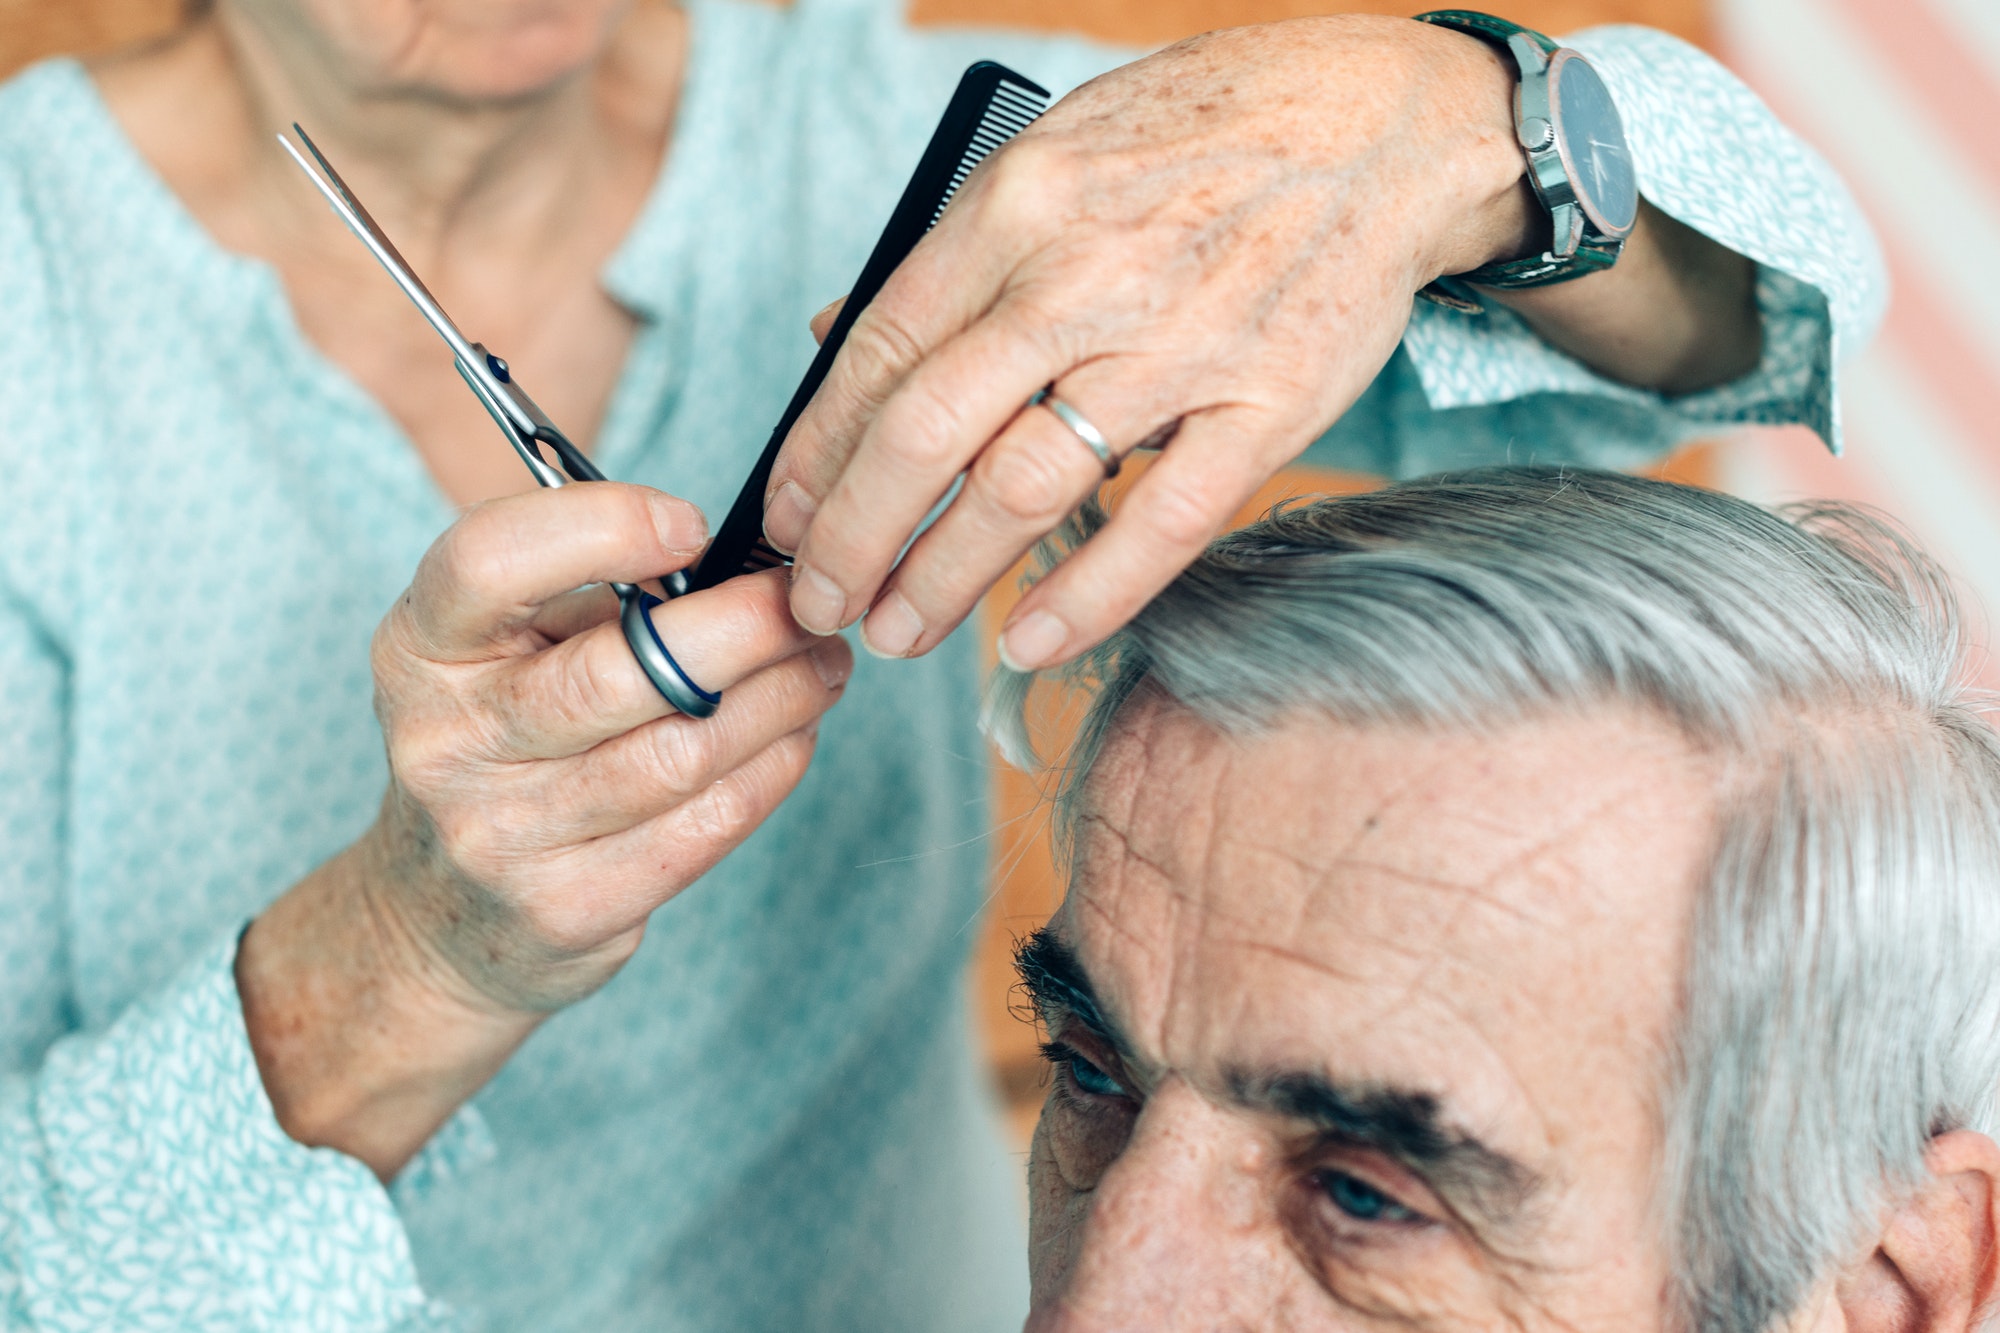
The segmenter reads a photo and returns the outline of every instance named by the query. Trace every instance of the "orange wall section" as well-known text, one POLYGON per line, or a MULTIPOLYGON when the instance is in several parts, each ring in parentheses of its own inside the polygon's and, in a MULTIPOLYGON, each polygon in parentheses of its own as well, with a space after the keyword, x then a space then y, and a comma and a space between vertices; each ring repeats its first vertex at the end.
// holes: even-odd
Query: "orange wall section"
POLYGON ((162 35, 179 23, 183 12, 182 0, 0 0, 0 78, 35 60, 57 54, 88 55, 162 35))

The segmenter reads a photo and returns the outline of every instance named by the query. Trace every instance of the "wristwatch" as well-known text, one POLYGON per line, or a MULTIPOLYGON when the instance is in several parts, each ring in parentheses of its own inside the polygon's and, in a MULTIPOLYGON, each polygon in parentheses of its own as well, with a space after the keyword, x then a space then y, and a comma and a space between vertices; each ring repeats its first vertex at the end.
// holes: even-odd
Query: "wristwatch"
POLYGON ((1521 72, 1515 100, 1516 133, 1528 161, 1527 177, 1535 193, 1552 218, 1553 240, 1549 250, 1539 256, 1488 265, 1440 280, 1421 293, 1450 306, 1478 305, 1451 289, 1465 283, 1504 288, 1524 288, 1564 282, 1613 266, 1636 221, 1639 197, 1636 174, 1616 104, 1599 73, 1582 54, 1518 24, 1476 11, 1442 10, 1417 15, 1418 20, 1474 36, 1508 52, 1521 72))

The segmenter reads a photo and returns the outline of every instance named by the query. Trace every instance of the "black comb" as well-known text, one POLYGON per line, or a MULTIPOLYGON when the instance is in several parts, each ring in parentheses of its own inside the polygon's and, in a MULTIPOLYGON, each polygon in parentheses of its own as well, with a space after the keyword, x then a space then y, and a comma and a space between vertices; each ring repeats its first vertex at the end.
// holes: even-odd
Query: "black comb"
POLYGON ((896 208, 826 338, 703 557, 686 578, 688 591, 705 589, 736 575, 789 564, 790 560, 762 539, 764 493, 783 442, 825 379, 855 321, 900 264, 935 223, 975 167, 1044 112, 1051 96, 1047 90, 995 62, 981 61, 967 69, 896 208))

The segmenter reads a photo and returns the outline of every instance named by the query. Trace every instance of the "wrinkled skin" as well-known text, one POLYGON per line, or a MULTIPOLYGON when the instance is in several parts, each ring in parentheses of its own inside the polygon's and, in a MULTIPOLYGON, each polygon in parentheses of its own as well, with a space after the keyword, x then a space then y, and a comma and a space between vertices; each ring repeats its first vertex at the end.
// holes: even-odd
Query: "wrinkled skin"
MULTIPOLYGON (((1718 801, 1718 768, 1660 720, 1621 712, 1521 725, 1480 737, 1350 728, 1303 716, 1262 740, 1227 741, 1157 695, 1141 695, 1122 718, 1090 783, 1075 883, 1052 927, 1094 989, 1101 1021, 1044 1002, 1057 1070, 1031 1156, 1033 1333, 1408 1329, 1666 1333, 1669 1265, 1654 1206, 1663 1127, 1658 1103, 1696 897, 1718 801), (1395 1089, 1435 1099, 1440 1137, 1475 1139, 1512 1169, 1497 1176, 1414 1156, 1351 1125, 1333 1134, 1243 1088, 1286 1073, 1317 1077, 1355 1096, 1395 1089)), ((1966 1329, 1992 1278, 1992 1142, 1958 1132, 1933 1146, 1940 1183, 1889 1222, 1879 1248, 1832 1272, 1793 1327, 1814 1330, 1966 1329)))

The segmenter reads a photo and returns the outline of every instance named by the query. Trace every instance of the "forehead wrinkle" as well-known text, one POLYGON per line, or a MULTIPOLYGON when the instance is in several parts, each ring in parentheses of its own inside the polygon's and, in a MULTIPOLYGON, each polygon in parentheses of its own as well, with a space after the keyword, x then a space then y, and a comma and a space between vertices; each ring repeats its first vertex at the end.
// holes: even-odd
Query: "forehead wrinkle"
MULTIPOLYGON (((1476 905, 1525 925, 1538 928, 1562 924, 1558 912, 1539 912, 1501 890, 1501 883, 1513 874, 1528 874, 1551 854, 1573 844, 1576 830, 1600 824, 1606 815, 1624 804, 1639 781, 1636 775, 1632 782, 1580 808, 1555 829, 1517 849, 1473 880, 1452 879, 1378 861, 1349 860, 1330 869, 1334 871, 1363 871, 1412 887, 1451 895, 1458 901, 1433 932, 1440 936, 1457 926, 1476 905)), ((1562 880, 1574 885, 1580 878, 1573 868, 1562 880)))
MULTIPOLYGON (((1114 936, 1126 942, 1144 958, 1154 953, 1153 947, 1122 923, 1114 909, 1102 901, 1105 888, 1096 877, 1077 874, 1073 878, 1064 906, 1072 902, 1099 922, 1114 936)), ((1160 873, 1158 869, 1132 851, 1128 840, 1116 826, 1093 815, 1088 817, 1090 823, 1100 834, 1116 843, 1120 849, 1114 896, 1121 896, 1126 891, 1123 863, 1129 860, 1160 873)))
MULTIPOLYGON (((1133 965, 1141 976, 1147 976, 1159 965, 1160 949, 1122 922, 1115 908, 1103 902, 1094 884, 1080 879, 1072 885, 1064 905, 1065 911, 1073 904, 1077 912, 1086 915, 1114 940, 1125 942, 1134 957, 1133 965)), ((1131 1057, 1138 1068, 1133 1071, 1144 1076, 1151 1075, 1148 1047, 1154 1057, 1164 1058, 1166 1048, 1164 1016, 1156 1029, 1144 1030, 1135 1021, 1136 1014, 1122 1012, 1116 996, 1101 992, 1096 996, 1106 1019, 1117 1026, 1117 1033, 1103 1033, 1108 1038, 1122 1036, 1126 1043, 1120 1054, 1131 1057)), ((1097 828, 1129 852, 1129 844, 1120 831, 1108 823, 1100 822, 1097 828)), ((1166 895, 1172 900, 1182 896, 1170 886, 1166 895)), ((1149 864, 1135 855, 1129 858, 1143 865, 1149 864)), ((1138 997, 1143 1007, 1144 984, 1138 997)), ((1093 979, 1101 983, 1108 979, 1099 975, 1093 979)))
MULTIPOLYGON (((1451 761, 1439 757, 1388 785, 1372 802, 1372 808, 1368 814, 1354 822, 1352 830, 1339 847, 1332 849, 1329 858, 1322 862, 1302 851, 1292 851, 1257 843, 1261 849, 1284 857, 1312 875, 1321 876, 1353 855, 1363 841, 1379 834, 1382 818, 1410 798, 1416 790, 1427 785, 1435 773, 1451 761)), ((1233 843, 1251 841, 1236 836, 1234 822, 1224 822, 1221 834, 1233 843)), ((1248 789, 1254 792, 1262 789, 1253 783, 1248 789)))
MULTIPOLYGON (((1184 885, 1170 876, 1164 882, 1175 904, 1170 937, 1172 941, 1160 1033, 1162 1053, 1168 1049, 1169 1033, 1176 1030, 1203 1030, 1198 982, 1185 984, 1189 974, 1197 970, 1204 947, 1222 922, 1206 888, 1222 882, 1220 861, 1228 844, 1223 834, 1228 824, 1227 804, 1243 754, 1237 747, 1225 751, 1220 773, 1213 776, 1204 795, 1209 815, 1201 845, 1201 858, 1192 885, 1184 885), (1184 917, 1193 914, 1192 938, 1184 928, 1184 917)), ((1235 996, 1239 1019, 1245 995, 1235 996)))

